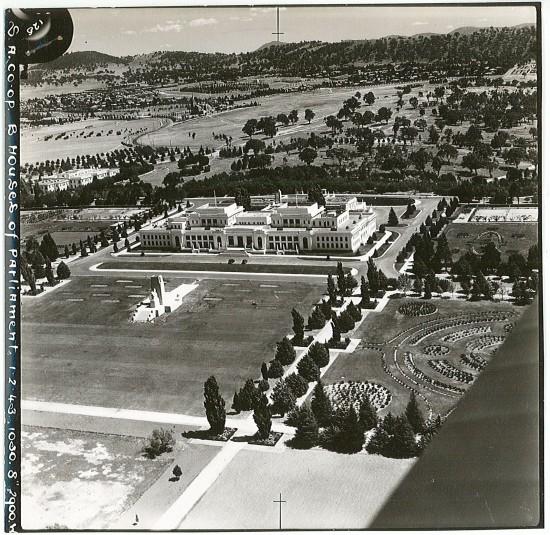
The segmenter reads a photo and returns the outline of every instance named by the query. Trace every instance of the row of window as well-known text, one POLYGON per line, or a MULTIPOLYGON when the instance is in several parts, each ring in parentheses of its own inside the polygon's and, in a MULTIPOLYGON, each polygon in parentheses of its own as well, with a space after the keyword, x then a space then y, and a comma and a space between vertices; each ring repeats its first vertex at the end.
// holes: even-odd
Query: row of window
POLYGON ((276 242, 282 241, 283 242, 289 241, 290 242, 295 241, 293 242, 298 242, 298 237, 296 236, 268 236, 268 240, 271 242, 275 241, 276 242))

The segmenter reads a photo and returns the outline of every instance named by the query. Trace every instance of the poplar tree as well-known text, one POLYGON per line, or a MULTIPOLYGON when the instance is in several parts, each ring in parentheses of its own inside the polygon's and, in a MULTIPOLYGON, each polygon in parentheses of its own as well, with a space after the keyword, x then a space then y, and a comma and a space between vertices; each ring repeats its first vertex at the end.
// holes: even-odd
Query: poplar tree
POLYGON ((226 419, 225 402, 223 398, 220 394, 217 382, 214 376, 210 376, 204 384, 204 405, 207 419, 210 425, 210 429, 213 434, 219 435, 224 431, 226 419))

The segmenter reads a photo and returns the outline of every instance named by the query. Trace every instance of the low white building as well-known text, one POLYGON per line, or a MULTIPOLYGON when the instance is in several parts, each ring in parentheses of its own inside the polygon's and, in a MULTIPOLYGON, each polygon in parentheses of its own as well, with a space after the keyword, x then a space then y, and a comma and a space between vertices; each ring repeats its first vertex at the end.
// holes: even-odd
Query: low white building
POLYGON ((342 196, 332 195, 327 198, 327 207, 320 206, 316 203, 302 202, 306 199, 295 196, 293 204, 286 202, 274 203, 260 210, 246 211, 231 200, 225 200, 212 204, 207 203, 199 206, 187 214, 179 214, 167 220, 164 225, 140 230, 140 239, 143 249, 155 249, 217 251, 235 248, 262 251, 285 251, 302 252, 307 251, 356 252, 376 230, 376 219, 372 208, 350 195, 342 196))
POLYGON ((59 191, 69 189, 75 189, 92 183, 94 179, 99 180, 117 175, 120 171, 116 168, 85 168, 81 169, 71 170, 43 177, 38 183, 45 191, 59 191))
POLYGON ((52 177, 47 177, 41 180, 37 183, 41 190, 45 192, 54 192, 68 190, 70 186, 70 180, 65 178, 52 177))

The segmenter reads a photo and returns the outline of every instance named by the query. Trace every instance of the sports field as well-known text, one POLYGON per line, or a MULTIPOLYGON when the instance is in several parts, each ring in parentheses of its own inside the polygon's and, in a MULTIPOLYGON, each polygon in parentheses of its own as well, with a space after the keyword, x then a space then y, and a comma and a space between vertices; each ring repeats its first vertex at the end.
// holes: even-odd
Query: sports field
MULTIPOLYGON (((203 384, 209 375, 215 375, 229 406, 234 392, 247 378, 259 378, 261 362, 272 359, 276 342, 291 331, 291 308, 296 307, 305 315, 321 294, 324 281, 317 284, 281 282, 267 284, 245 281, 201 281, 198 288, 186 296, 183 304, 176 312, 162 317, 154 324, 130 324, 129 319, 133 307, 149 294, 149 279, 122 275, 118 277, 85 277, 73 280, 62 288, 22 306, 22 326, 25 343, 23 351, 23 381, 24 397, 28 399, 203 415, 203 384)), ((167 281, 167 290, 184 281, 167 281)))
POLYGON ((366 528, 384 502, 413 464, 415 459, 398 460, 365 454, 349 456, 320 450, 298 451, 294 450, 260 451, 243 450, 238 454, 181 524, 178 529, 252 529, 275 530, 279 528, 279 505, 272 502, 281 496, 287 502, 282 504, 282 529, 357 529, 366 528))
POLYGON ((537 223, 518 223, 514 222, 478 223, 470 222, 466 223, 451 223, 444 229, 454 261, 465 252, 470 251, 481 253, 485 244, 489 241, 493 242, 501 253, 501 260, 506 261, 509 255, 515 253, 526 255, 530 247, 539 241, 537 223))

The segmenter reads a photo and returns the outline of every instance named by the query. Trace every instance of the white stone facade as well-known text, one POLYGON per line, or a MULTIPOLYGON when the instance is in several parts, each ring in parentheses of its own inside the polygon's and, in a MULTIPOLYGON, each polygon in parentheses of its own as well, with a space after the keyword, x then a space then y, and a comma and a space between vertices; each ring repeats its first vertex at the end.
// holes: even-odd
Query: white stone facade
POLYGON ((143 249, 156 249, 198 251, 221 251, 235 248, 269 252, 288 251, 303 253, 309 251, 356 252, 376 230, 376 219, 372 209, 350 195, 344 196, 333 196, 327 200, 327 207, 319 206, 315 203, 295 204, 284 202, 273 204, 259 211, 248 211, 231 201, 225 201, 219 205, 203 204, 186 213, 172 217, 162 226, 140 230, 140 241, 143 249))
POLYGON ((114 176, 120 171, 115 168, 87 168, 81 169, 71 170, 60 173, 42 177, 38 184, 43 190, 48 192, 72 189, 90 184, 96 179, 100 180, 106 178, 114 176))

